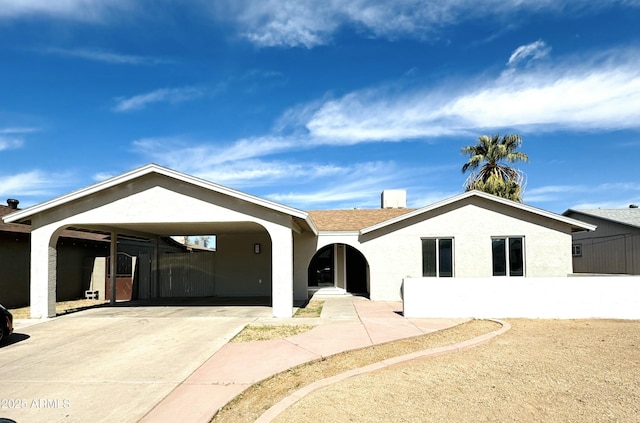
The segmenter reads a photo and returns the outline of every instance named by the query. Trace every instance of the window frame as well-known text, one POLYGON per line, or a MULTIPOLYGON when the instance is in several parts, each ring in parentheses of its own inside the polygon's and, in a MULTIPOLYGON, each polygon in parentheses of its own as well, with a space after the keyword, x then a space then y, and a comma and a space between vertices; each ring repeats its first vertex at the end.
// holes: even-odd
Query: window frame
POLYGON ((422 269, 422 277, 450 278, 455 277, 455 238, 452 236, 437 236, 435 237, 421 237, 421 247, 422 269), (425 275, 425 260, 424 249, 425 241, 435 241, 435 275, 425 275), (450 263, 451 269, 449 274, 442 275, 441 264, 441 259, 440 255, 441 251, 440 242, 443 241, 450 241, 450 263))
POLYGON ((493 277, 526 277, 526 262, 525 239, 525 235, 511 235, 507 236, 491 236, 491 248, 492 258, 491 265, 493 277), (495 257, 494 242, 496 241, 502 241, 504 244, 504 275, 502 274, 496 275, 495 266, 496 255, 495 257), (516 240, 520 240, 521 257, 521 274, 513 274, 511 257, 512 255, 512 241, 516 240))
POLYGON ((575 243, 577 244, 572 244, 572 257, 582 257, 582 244, 580 243, 575 243))

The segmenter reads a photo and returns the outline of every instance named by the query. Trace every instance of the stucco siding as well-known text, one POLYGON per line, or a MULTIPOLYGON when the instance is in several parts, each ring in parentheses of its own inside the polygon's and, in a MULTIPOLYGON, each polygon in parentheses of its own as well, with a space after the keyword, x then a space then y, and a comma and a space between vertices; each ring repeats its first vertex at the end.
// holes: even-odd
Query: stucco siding
POLYGON ((570 253, 571 245, 571 234, 560 226, 550 228, 549 223, 540 218, 523 213, 501 213, 497 210, 472 204, 467 204, 461 207, 452 209, 424 220, 402 224, 394 231, 389 231, 379 237, 370 237, 361 247, 370 264, 371 270, 371 298, 375 300, 399 300, 402 277, 422 277, 422 238, 454 238, 454 277, 463 278, 479 278, 492 276, 492 256, 491 241, 492 237, 507 237, 516 236, 524 238, 525 263, 525 277, 564 277, 573 272, 570 253))
MULTIPOLYGON (((304 247, 306 266, 314 252, 327 245, 334 244, 351 245, 363 254, 369 265, 370 299, 385 301, 396 301, 402 299, 402 279, 406 277, 422 278, 422 238, 453 238, 454 278, 485 278, 493 276, 492 263, 492 237, 522 237, 524 241, 525 276, 529 278, 550 277, 565 277, 572 272, 571 249, 571 234, 568 226, 548 218, 481 199, 474 202, 470 200, 435 211, 412 217, 360 236, 354 232, 344 233, 321 233, 314 245, 312 238, 297 241, 297 248, 304 247)), ((304 276, 306 290, 306 269, 299 264, 299 280, 304 276)), ((304 285, 299 281, 297 286, 304 285)))
POLYGON ((403 303, 404 316, 410 318, 458 318, 462 317, 485 318, 595 318, 640 319, 640 309, 637 305, 637 299, 640 295, 640 277, 607 276, 609 277, 505 278, 458 278, 447 280, 432 278, 408 278, 404 280, 405 296, 403 303))
POLYGON ((308 268, 313 256, 320 247, 318 247, 319 238, 309 232, 302 233, 294 233, 294 262, 293 269, 294 291, 294 301, 301 302, 308 300, 308 268))
POLYGON ((267 297, 271 296, 272 290, 271 260, 272 254, 271 241, 267 232, 252 234, 230 234, 217 236, 215 278, 217 296, 262 296, 267 297), (260 254, 254 253, 254 243, 260 243, 261 247, 260 254))

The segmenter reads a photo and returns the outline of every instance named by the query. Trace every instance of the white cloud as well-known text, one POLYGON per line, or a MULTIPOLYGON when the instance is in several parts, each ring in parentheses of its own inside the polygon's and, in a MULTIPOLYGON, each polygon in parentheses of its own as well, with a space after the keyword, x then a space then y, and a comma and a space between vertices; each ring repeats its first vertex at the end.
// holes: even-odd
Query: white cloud
MULTIPOLYGON (((527 190, 524 195, 526 203, 553 203, 570 204, 570 206, 565 208, 580 209, 613 208, 626 208, 628 205, 639 201, 640 195, 640 183, 634 182, 615 182, 611 183, 606 183, 583 185, 555 185, 539 187, 527 190)), ((566 210, 558 210, 555 212, 562 212, 566 210)))
POLYGON ((167 63, 171 63, 171 61, 165 59, 143 56, 121 54, 97 49, 70 49, 48 48, 42 51, 46 53, 64 56, 81 58, 82 59, 106 63, 113 64, 144 65, 151 65, 167 63))
POLYGON ((266 136, 254 138, 241 139, 231 144, 224 144, 217 142, 200 142, 192 140, 187 137, 161 138, 143 138, 133 142, 134 150, 150 157, 155 161, 176 169, 188 167, 192 169, 199 167, 204 168, 216 166, 222 163, 249 159, 301 148, 304 142, 300 139, 274 136, 266 136))
POLYGON ((99 182, 109 179, 115 176, 116 176, 116 174, 108 172, 101 172, 94 174, 92 178, 94 181, 99 182))
POLYGON ((37 128, 19 127, 11 127, 7 128, 0 128, 0 134, 21 134, 37 132, 38 130, 37 128))
POLYGON ((38 128, 18 127, 10 127, 6 128, 0 128, 0 151, 5 150, 16 149, 20 148, 24 145, 24 141, 22 137, 23 134, 33 133, 38 131, 38 128))
POLYGON ((40 170, 32 170, 32 171, 14 174, 6 176, 0 176, 0 196, 15 198, 20 200, 25 197, 41 197, 51 195, 56 189, 67 185, 69 181, 69 174, 50 174, 40 170))
POLYGON ((173 104, 192 100, 204 96, 204 91, 200 89, 192 87, 187 87, 183 88, 178 88, 170 89, 168 88, 158 89, 151 92, 137 95, 127 98, 121 98, 117 99, 117 103, 112 110, 118 112, 127 112, 142 109, 153 103, 165 102, 173 104))
POLYGON ((300 115, 309 119, 302 123, 316 143, 346 144, 371 141, 394 141, 474 133, 484 129, 516 128, 520 129, 533 128, 539 132, 567 129, 574 130, 602 130, 640 128, 637 106, 640 102, 640 50, 606 52, 592 59, 578 58, 565 59, 548 66, 531 66, 523 71, 504 72, 492 79, 443 82, 439 88, 407 89, 380 87, 352 92, 337 99, 327 100, 310 113, 307 109, 300 115))
POLYGON ((97 21, 101 20, 106 16, 116 12, 130 11, 135 3, 128 0, 7 0, 2 2, 0 9, 0 18, 13 18, 17 17, 39 15, 83 21, 97 21))
POLYGON ((547 56, 551 50, 543 41, 539 40, 538 41, 525 45, 523 45, 514 50, 507 63, 507 66, 515 66, 527 59, 535 60, 543 58, 547 56))
POLYGON ((19 138, 10 137, 4 136, 0 134, 0 151, 5 150, 16 149, 22 147, 23 143, 23 140, 19 138))
POLYGON ((299 192, 277 193, 265 194, 271 200, 287 204, 291 204, 301 209, 312 209, 331 204, 335 208, 351 208, 360 207, 367 208, 380 206, 380 195, 383 190, 395 186, 398 179, 405 175, 403 171, 396 168, 395 164, 391 162, 362 162, 353 164, 347 167, 337 166, 331 166, 327 169, 311 164, 305 164, 306 171, 311 173, 309 178, 304 180, 303 188, 299 192), (340 180, 339 184, 310 184, 308 183, 315 179, 326 180, 327 175, 333 180, 340 180))
POLYGON ((218 183, 240 189, 247 186, 256 189, 261 187, 288 186, 301 185, 300 192, 275 193, 261 192, 260 196, 296 207, 308 209, 322 205, 333 204, 337 207, 379 207, 379 194, 384 189, 395 187, 398 178, 404 178, 409 171, 396 169, 395 164, 391 162, 355 162, 346 166, 321 159, 306 161, 296 159, 266 158, 272 154, 297 149, 306 148, 298 138, 265 137, 258 139, 245 139, 229 145, 217 145, 213 143, 196 143, 185 138, 143 139, 134 142, 134 149, 159 164, 218 183), (329 188, 319 188, 315 191, 309 187, 316 186, 325 186, 327 181, 339 180, 340 184, 329 183, 329 188))
MULTIPOLYGON (((597 9, 621 2, 617 0, 606 0, 595 2, 588 0, 487 0, 481 1, 465 0, 309 0, 304 2, 281 0, 265 0, 258 2, 247 0, 229 0, 215 2, 215 14, 236 22, 240 32, 249 40, 259 46, 302 46, 310 48, 330 42, 334 33, 346 26, 351 26, 368 36, 392 39, 403 37, 419 39, 427 39, 437 33, 441 28, 470 20, 495 19, 508 18, 512 13, 521 12, 531 13, 541 10, 553 12, 569 12, 588 9, 597 9)), ((638 6, 638 1, 622 3, 628 7, 638 6)))

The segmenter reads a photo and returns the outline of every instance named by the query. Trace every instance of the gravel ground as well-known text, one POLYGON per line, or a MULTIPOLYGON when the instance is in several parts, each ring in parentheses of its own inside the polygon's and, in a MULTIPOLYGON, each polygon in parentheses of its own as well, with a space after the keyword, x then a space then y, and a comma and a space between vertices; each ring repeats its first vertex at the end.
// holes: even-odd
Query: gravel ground
POLYGON ((462 352, 417 360, 365 375, 348 379, 307 396, 280 415, 275 421, 358 422, 640 422, 640 321, 594 320, 517 320, 508 320, 513 329, 485 345, 462 352))

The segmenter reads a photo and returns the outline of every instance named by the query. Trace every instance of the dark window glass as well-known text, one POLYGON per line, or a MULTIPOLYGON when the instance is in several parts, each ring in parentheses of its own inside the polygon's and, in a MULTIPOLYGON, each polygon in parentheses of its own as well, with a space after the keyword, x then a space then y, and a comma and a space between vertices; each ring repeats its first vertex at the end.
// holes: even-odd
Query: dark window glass
POLYGON ((524 273, 523 258, 522 238, 509 238, 509 271, 510 276, 523 276, 524 273))
POLYGON ((578 257, 582 256, 581 244, 576 244, 572 246, 572 254, 574 257, 578 257))
POLYGON ((437 275, 436 268, 436 239, 423 239, 422 242, 423 268, 423 277, 431 277, 437 275))
POLYGON ((503 238, 501 239, 492 239, 492 252, 493 272, 493 276, 506 276, 506 254, 505 241, 507 241, 503 238))
POLYGON ((439 277, 453 277, 452 249, 452 239, 439 239, 439 277))

